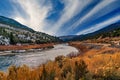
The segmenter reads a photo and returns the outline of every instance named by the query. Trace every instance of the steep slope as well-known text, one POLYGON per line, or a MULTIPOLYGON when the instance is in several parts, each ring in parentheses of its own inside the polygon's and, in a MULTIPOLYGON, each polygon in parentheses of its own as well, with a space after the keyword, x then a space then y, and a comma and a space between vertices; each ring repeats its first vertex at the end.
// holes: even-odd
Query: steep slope
POLYGON ((28 26, 23 25, 16 21, 12 19, 2 16, 0 16, 0 23, 3 24, 8 25, 15 28, 26 29, 24 30, 35 31, 33 30, 32 29, 27 27, 28 26))
POLYGON ((39 43, 37 44, 41 43, 56 42, 60 41, 60 39, 56 37, 40 32, 37 32, 30 28, 24 25, 23 25, 16 21, 12 19, 1 16, 0 17, 0 44, 3 45, 13 44, 17 44, 20 43, 18 44, 29 43, 39 43))

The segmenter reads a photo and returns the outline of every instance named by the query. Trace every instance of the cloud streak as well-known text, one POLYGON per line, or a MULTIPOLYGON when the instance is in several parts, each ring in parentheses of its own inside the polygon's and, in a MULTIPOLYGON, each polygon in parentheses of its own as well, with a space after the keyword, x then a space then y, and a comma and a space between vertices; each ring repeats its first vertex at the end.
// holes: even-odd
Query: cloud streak
POLYGON ((18 9, 17 11, 15 7, 15 13, 14 19, 24 24, 37 31, 43 31, 44 33, 43 28, 47 23, 45 21, 46 16, 47 17, 49 12, 51 9, 52 8, 50 4, 44 5, 44 1, 41 0, 40 2, 37 0, 13 0, 13 1, 16 5, 14 6, 18 5, 19 5, 19 6, 24 12, 28 17, 29 18, 24 18, 23 15, 25 14, 20 14, 19 10, 18 9))
POLYGON ((107 12, 105 11, 100 14, 97 12, 102 11, 107 6, 116 1, 115 0, 109 0, 109 1, 108 0, 104 0, 99 3, 98 5, 95 6, 91 11, 87 13, 86 15, 81 18, 76 22, 73 25, 71 25, 68 30, 71 30, 71 29, 76 29, 76 27, 79 27, 79 25, 85 24, 86 22, 88 22, 88 20, 91 20, 91 21, 96 19, 110 12, 110 11, 115 9, 115 7, 113 7, 113 9, 109 9, 109 11, 107 10, 107 12), (96 13, 97 13, 97 14, 96 13), (96 16, 97 15, 97 16, 96 16))
POLYGON ((71 0, 63 0, 63 2, 65 5, 65 7, 63 11, 62 10, 62 15, 58 21, 58 22, 55 23, 52 29, 52 33, 53 31, 56 35, 57 33, 61 27, 62 29, 63 27, 63 25, 72 18, 76 15, 81 11, 82 11, 82 9, 92 0, 90 0, 86 2, 85 0, 73 0, 75 1, 71 0))
MULTIPOLYGON (((87 14, 81 18, 78 22, 78 23, 75 24, 75 26, 77 26, 84 21, 85 21, 90 17, 94 15, 96 14, 94 13, 96 13, 104 8, 108 5, 112 3, 113 2, 115 1, 113 0, 108 0, 110 1, 106 0, 104 0, 101 2, 96 6, 87 14)), ((94 18, 94 19, 100 16, 103 16, 101 15, 96 15, 98 16, 94 18)), ((91 17, 91 19, 92 19, 92 18, 91 17)), ((75 27, 74 26, 74 28, 75 28, 75 27)))
POLYGON ((104 21, 98 24, 96 24, 87 29, 84 30, 77 33, 77 35, 86 34, 94 32, 105 27, 118 21, 120 21, 120 15, 116 16, 115 16, 110 19, 109 19, 106 21, 104 21))
MULTIPOLYGON (((11 17, 21 23, 37 31, 39 31, 47 33, 53 35, 61 36, 62 35, 67 35, 84 34, 92 32, 100 29, 107 26, 120 20, 120 16, 119 18, 120 12, 120 0, 95 0, 97 1, 89 0, 8 0, 9 4, 9 5, 7 6, 6 4, 6 1, 1 3, 3 4, 1 5, 5 5, 8 7, 6 8, 9 9, 9 7, 8 6, 10 5, 10 7, 10 9, 12 4, 13 9, 7 10, 5 11, 3 11, 5 9, 0 10, 1 11, 0 14, 5 14, 6 12, 7 11, 10 13, 14 13, 12 15, 8 15, 6 16, 11 18, 11 17)), ((3 6, 2 8, 4 8, 3 6)), ((1 6, 0 7, 1 9, 1 6)))

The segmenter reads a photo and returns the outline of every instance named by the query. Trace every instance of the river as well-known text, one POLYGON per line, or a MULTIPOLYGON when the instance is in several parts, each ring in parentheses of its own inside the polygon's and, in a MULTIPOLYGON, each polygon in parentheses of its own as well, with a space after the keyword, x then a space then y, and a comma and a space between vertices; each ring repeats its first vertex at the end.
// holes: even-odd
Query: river
POLYGON ((66 44, 58 44, 60 45, 55 45, 54 48, 46 50, 44 50, 36 52, 22 53, 15 53, 15 55, 1 55, 0 58, 0 71, 7 71, 8 67, 10 67, 12 65, 20 66, 24 64, 30 67, 35 67, 39 66, 39 65, 44 63, 48 61, 49 60, 54 60, 55 58, 56 57, 62 55, 66 56, 72 52, 76 53, 77 55, 78 51, 76 48, 75 48, 66 44))

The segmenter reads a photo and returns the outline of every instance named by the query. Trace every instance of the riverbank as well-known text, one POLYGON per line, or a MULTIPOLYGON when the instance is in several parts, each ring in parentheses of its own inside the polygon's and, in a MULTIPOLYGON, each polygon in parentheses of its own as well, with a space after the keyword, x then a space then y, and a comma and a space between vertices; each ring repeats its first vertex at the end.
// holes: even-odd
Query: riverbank
POLYGON ((31 44, 21 45, 0 45, 0 51, 4 51, 15 50, 22 50, 35 49, 39 49, 50 48, 54 46, 54 43, 50 43, 48 44, 35 44, 29 45, 31 44))
MULTIPOLYGON (((52 55, 47 51, 49 53, 43 54, 41 54, 40 53, 38 57, 38 54, 39 53, 30 55, 25 56, 25 55, 22 57, 23 54, 14 58, 19 58, 17 62, 16 63, 22 65, 19 63, 27 61, 26 64, 27 62, 27 66, 12 66, 9 68, 7 73, 0 72, 0 79, 3 80, 42 80, 77 80, 81 79, 86 80, 119 80, 120 78, 120 53, 119 51, 117 52, 116 48, 111 48, 113 47, 106 46, 99 44, 87 43, 77 42, 73 42, 69 44, 72 45, 66 48, 68 49, 62 47, 63 45, 56 46, 56 48, 52 49, 53 51, 55 50, 54 54, 52 51, 52 55), (74 46, 81 52, 79 53, 84 55, 80 55, 73 57, 68 57, 70 56, 64 57, 59 54, 66 55, 70 53, 68 51, 72 50, 71 46, 74 46), (50 58, 54 59, 51 57, 54 56, 55 60, 53 61, 47 61, 47 63, 31 69, 31 68, 30 65, 32 65, 34 65, 32 61, 36 61, 34 62, 36 63, 40 62, 44 60, 44 55, 46 59, 50 58), (42 58, 43 59, 38 59, 38 58, 40 55, 42 58), (29 65, 28 63, 30 63, 31 64, 29 65), (54 55, 57 54, 56 56, 54 55), (113 52, 114 51, 116 52, 113 52), (49 57, 46 57, 47 56, 49 57), (57 56, 59 57, 56 57, 57 56), (21 60, 23 61, 20 61, 21 60)), ((0 64, 0 65, 4 65, 5 64, 4 62, 0 64)), ((2 57, 1 60, 5 61, 2 57)), ((8 64, 9 59, 8 61, 6 61, 8 64)), ((12 62, 14 63, 16 62, 12 62)))
POLYGON ((70 46, 76 47, 79 51, 81 55, 85 55, 86 56, 87 54, 92 55, 93 53, 96 53, 96 54, 113 54, 118 52, 120 52, 120 49, 118 47, 113 47, 110 44, 105 44, 105 43, 87 43, 87 42, 71 42, 69 43, 70 46), (91 53, 92 53, 92 54, 91 53))
POLYGON ((55 59, 55 57, 60 56, 66 56, 73 52, 76 54, 78 53, 78 50, 77 49, 66 44, 56 44, 58 45, 54 45, 54 48, 41 50, 33 49, 36 51, 32 52, 34 51, 22 53, 14 53, 6 52, 1 54, 0 57, 0 70, 5 71, 11 66, 13 65, 18 66, 24 65, 24 64, 30 67, 31 68, 36 68, 42 64, 43 64, 49 61, 54 61, 55 59))

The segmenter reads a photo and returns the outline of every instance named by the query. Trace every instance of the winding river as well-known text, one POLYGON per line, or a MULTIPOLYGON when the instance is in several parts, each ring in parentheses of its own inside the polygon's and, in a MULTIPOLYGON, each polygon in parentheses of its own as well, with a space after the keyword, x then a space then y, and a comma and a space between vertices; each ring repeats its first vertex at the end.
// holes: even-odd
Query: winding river
POLYGON ((55 45, 54 48, 46 50, 44 50, 36 52, 22 53, 15 53, 15 55, 1 55, 0 58, 0 71, 5 71, 7 70, 9 66, 14 65, 19 66, 24 64, 29 66, 31 67, 35 67, 39 66, 39 65, 44 63, 48 61, 49 60, 54 60, 55 58, 56 57, 60 55, 62 55, 66 56, 72 52, 76 53, 77 55, 78 51, 76 48, 75 48, 66 44, 58 44, 60 45, 55 45))

